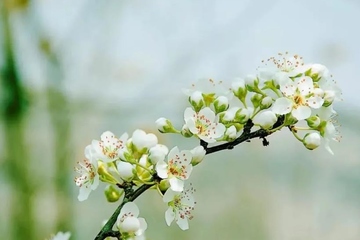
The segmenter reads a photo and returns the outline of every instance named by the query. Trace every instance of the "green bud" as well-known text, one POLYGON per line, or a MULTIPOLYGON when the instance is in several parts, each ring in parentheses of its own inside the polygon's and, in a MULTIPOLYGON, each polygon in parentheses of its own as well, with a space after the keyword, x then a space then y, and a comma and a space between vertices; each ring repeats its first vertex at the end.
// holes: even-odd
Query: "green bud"
POLYGON ((179 131, 175 129, 170 120, 169 120, 165 118, 160 118, 155 122, 158 130, 162 133, 179 133, 179 131))
POLYGON ((187 125, 184 125, 181 131, 181 133, 184 137, 188 138, 193 136, 193 132, 192 134, 191 131, 185 126, 187 125))
POLYGON ((245 83, 243 79, 236 79, 232 84, 232 90, 234 94, 240 101, 244 103, 247 93, 247 89, 245 83))
POLYGON ((99 179, 104 182, 108 182, 109 183, 114 184, 118 183, 117 179, 108 171, 106 164, 105 165, 102 161, 98 161, 98 169, 99 179))
POLYGON ((167 181, 169 180, 161 180, 159 184, 158 183, 158 187, 161 192, 165 192, 170 186, 169 182, 167 181))
POLYGON ((260 103, 260 109, 268 109, 270 106, 271 108, 271 106, 273 102, 272 98, 267 96, 267 97, 262 98, 261 102, 260 103))
POLYGON ((306 118, 307 124, 308 126, 313 129, 317 129, 321 122, 320 118, 317 116, 313 116, 309 117, 307 120, 306 118))
POLYGON ((285 126, 290 126, 295 124, 299 121, 294 117, 293 117, 291 113, 289 113, 286 115, 285 126))
POLYGON ((190 103, 193 107, 196 112, 198 112, 205 106, 205 102, 203 96, 203 94, 199 91, 194 91, 190 97, 189 96, 189 101, 190 103))
POLYGON ((260 106, 263 96, 260 94, 255 94, 251 97, 251 101, 253 104, 254 108, 256 108, 260 106))
POLYGON ((227 98, 223 96, 219 96, 214 102, 215 113, 217 114, 221 112, 226 111, 229 107, 229 103, 227 98))
POLYGON ((250 117, 251 112, 250 110, 245 108, 242 108, 238 110, 235 115, 234 121, 238 122, 242 124, 245 124, 248 120, 250 117))
POLYGON ((104 190, 105 196, 108 202, 114 202, 118 201, 124 192, 122 189, 120 190, 116 188, 112 185, 108 185, 104 190))

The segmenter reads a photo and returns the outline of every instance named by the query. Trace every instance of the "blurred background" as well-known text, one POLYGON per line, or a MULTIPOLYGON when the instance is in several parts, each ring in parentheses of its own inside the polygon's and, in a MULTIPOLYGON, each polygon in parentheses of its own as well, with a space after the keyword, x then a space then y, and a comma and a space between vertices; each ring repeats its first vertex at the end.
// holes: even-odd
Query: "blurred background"
MULTIPOLYGON (((191 180, 196 188, 197 206, 188 231, 182 231, 175 225, 167 227, 164 219, 165 205, 156 192, 147 192, 136 201, 140 209, 140 215, 148 221, 147 238, 156 240, 179 239, 302 240, 360 240, 360 144, 359 112, 360 102, 358 70, 360 66, 360 0, 304 0, 300 1, 266 0, 223 1, 217 0, 179 1, 57 0, 0 0, 0 83, 0 239, 44 239, 59 231, 72 231, 72 239, 93 239, 101 228, 102 221, 110 216, 118 204, 107 204, 101 186, 84 202, 77 202, 78 189, 73 182, 75 162, 83 158, 83 148, 107 129, 120 136, 126 130, 130 135, 137 127, 156 133, 154 121, 160 117, 170 118, 180 127, 187 98, 180 91, 203 76, 227 82, 254 72, 262 60, 285 51, 302 55, 306 62, 321 63, 329 68, 343 90, 344 101, 335 106, 338 111, 343 139, 340 144, 332 143, 335 156, 331 155, 322 148, 309 152, 285 130, 269 137, 270 146, 263 148, 260 140, 245 143, 231 151, 213 154, 194 170, 191 180)), ((199 143, 194 140, 183 141, 179 136, 158 135, 161 141, 170 147, 177 145, 182 149, 191 148, 199 143)))

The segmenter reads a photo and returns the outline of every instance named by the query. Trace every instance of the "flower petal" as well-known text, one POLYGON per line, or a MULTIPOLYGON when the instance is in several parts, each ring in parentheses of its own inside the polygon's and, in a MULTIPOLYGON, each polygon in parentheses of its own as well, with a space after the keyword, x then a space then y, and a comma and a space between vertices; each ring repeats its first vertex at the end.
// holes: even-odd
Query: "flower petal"
POLYGON ((175 218, 175 213, 174 213, 172 208, 170 207, 166 210, 165 215, 165 219, 168 226, 170 226, 170 225, 175 218))
POLYGON ((297 120, 302 120, 307 118, 310 117, 311 113, 311 111, 310 107, 304 106, 300 106, 296 109, 293 109, 292 114, 297 120))
POLYGON ((290 112, 291 112, 293 103, 290 99, 282 97, 283 98, 277 98, 272 107, 272 111, 277 114, 282 114, 280 115, 286 114, 290 112))
POLYGON ((172 190, 176 192, 180 192, 183 191, 184 187, 184 181, 181 180, 175 177, 171 177, 173 178, 169 178, 169 182, 172 190))
POLYGON ((168 177, 167 169, 168 165, 163 161, 158 161, 157 165, 156 163, 156 168, 157 174, 159 177, 164 179, 168 177))

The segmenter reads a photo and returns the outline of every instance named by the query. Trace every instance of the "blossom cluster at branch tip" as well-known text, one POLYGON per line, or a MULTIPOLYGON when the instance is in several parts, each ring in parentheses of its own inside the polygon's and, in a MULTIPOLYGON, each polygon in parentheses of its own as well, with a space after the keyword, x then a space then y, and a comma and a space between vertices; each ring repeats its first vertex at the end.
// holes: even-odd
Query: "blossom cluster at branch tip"
POLYGON ((322 145, 333 154, 329 144, 331 140, 339 141, 341 139, 335 119, 336 113, 333 107, 334 102, 341 100, 341 91, 327 68, 320 64, 305 63, 303 58, 298 55, 291 55, 287 52, 274 57, 270 57, 262 63, 255 74, 249 74, 242 78, 235 78, 233 82, 217 81, 210 79, 201 79, 183 92, 189 97, 190 106, 184 110, 184 124, 181 131, 177 132, 185 137, 195 137, 209 144, 234 141, 242 133, 244 126, 249 120, 257 127, 266 130, 269 134, 287 127, 291 129, 296 139, 302 142, 306 148, 312 150, 322 145), (305 138, 305 134, 316 132, 320 135, 320 144, 308 144, 315 134, 305 138), (303 128, 304 123, 309 125, 303 128), (279 122, 280 115, 283 120, 279 122))

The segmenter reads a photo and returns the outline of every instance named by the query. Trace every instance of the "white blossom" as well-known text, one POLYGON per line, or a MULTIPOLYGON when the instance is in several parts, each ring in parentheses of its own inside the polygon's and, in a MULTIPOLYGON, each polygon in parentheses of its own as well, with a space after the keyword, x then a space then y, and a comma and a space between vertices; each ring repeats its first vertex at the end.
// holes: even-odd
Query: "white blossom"
POLYGON ((143 235, 145 231, 147 228, 147 224, 144 218, 138 218, 139 212, 139 210, 136 204, 132 202, 127 202, 123 207, 120 212, 117 219, 116 225, 120 232, 123 233, 125 232, 134 237, 143 235))
POLYGON ((79 188, 79 192, 78 199, 79 201, 83 201, 87 199, 91 191, 96 189, 98 187, 99 183, 99 176, 97 172, 98 166, 97 161, 94 157, 94 150, 92 146, 93 145, 88 145, 85 149, 84 153, 86 158, 82 162, 78 162, 79 166, 75 168, 75 171, 81 175, 76 177, 75 178, 75 183, 79 188))
POLYGON ((157 162, 156 166, 156 170, 159 177, 163 179, 168 179, 172 190, 179 192, 183 191, 184 185, 184 181, 189 178, 193 168, 191 164, 192 156, 191 152, 184 150, 180 152, 179 151, 178 147, 175 147, 169 151, 167 162, 161 160, 157 162))
POLYGON ((118 152, 125 147, 125 144, 128 138, 128 134, 124 133, 120 138, 117 138, 112 132, 108 131, 105 131, 101 136, 101 141, 95 140, 92 141, 92 145, 96 152, 96 157, 105 162, 111 162, 118 159, 119 157, 118 152))
POLYGON ((225 126, 221 123, 217 123, 215 113, 209 108, 207 107, 202 109, 197 113, 191 108, 187 108, 184 113, 185 124, 190 131, 204 141, 209 143, 213 143, 224 134, 225 130, 225 126))
POLYGON ((191 213, 194 209, 196 203, 194 199, 193 194, 195 190, 190 183, 185 188, 182 192, 176 192, 169 188, 165 193, 163 197, 163 201, 168 204, 169 207, 165 213, 165 219, 168 226, 175 220, 178 225, 182 230, 186 230, 189 228, 188 221, 192 219, 193 217, 191 213))

